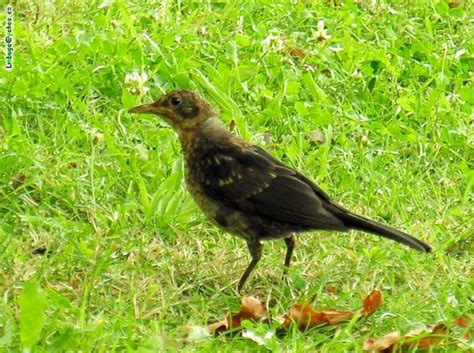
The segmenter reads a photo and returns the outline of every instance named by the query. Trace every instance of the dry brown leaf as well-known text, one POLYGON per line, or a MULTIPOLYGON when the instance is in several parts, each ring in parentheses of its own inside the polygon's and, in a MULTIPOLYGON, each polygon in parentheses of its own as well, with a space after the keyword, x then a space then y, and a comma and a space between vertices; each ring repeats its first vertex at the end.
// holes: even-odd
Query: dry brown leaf
POLYGON ((381 292, 377 290, 374 290, 370 295, 366 297, 363 303, 363 313, 365 316, 369 316, 373 314, 376 310, 378 310, 383 303, 383 298, 381 292))
POLYGON ((256 298, 251 296, 252 297, 243 297, 241 301, 242 305, 240 312, 238 314, 228 317, 227 320, 228 326, 231 328, 235 328, 240 326, 242 320, 258 321, 268 316, 268 312, 264 305, 256 298))
POLYGON ((259 321, 263 318, 268 316, 268 312, 264 305, 256 298, 251 296, 252 297, 242 297, 241 301, 242 305, 240 310, 237 314, 229 316, 221 321, 211 324, 205 327, 205 330, 210 333, 220 334, 230 329, 235 329, 240 327, 243 320, 259 321))
POLYGON ((393 346, 398 342, 400 338, 400 334, 397 332, 392 332, 379 338, 375 339, 370 338, 365 342, 363 346, 363 350, 369 352, 390 352, 393 346))
POLYGON ((443 338, 442 336, 447 334, 448 330, 443 323, 438 323, 430 327, 430 331, 428 335, 424 337, 419 340, 411 340, 418 336, 423 335, 427 331, 421 330, 414 330, 409 332, 401 338, 404 342, 403 341, 402 345, 408 347, 416 346, 419 347, 425 347, 439 343, 443 338))
POLYGON ((296 304, 291 306, 289 314, 284 317, 284 321, 282 325, 283 328, 287 328, 294 323, 298 324, 298 327, 303 330, 312 327, 316 326, 318 320, 317 313, 313 310, 309 304, 296 304))
MULTIPOLYGON (((291 306, 289 314, 284 316, 283 321, 282 328, 287 328, 293 323, 298 325, 299 329, 303 331, 322 325, 333 325, 348 321, 354 317, 354 313, 347 311, 340 311, 329 309, 321 311, 315 311, 310 304, 296 304, 291 306)), ((382 295, 379 291, 375 290, 365 299, 363 305, 363 315, 366 316, 372 315, 383 303, 382 295)))
POLYGON ((326 310, 317 313, 311 306, 310 304, 296 304, 291 306, 289 314, 284 317, 283 328, 287 328, 293 323, 297 324, 300 330, 304 331, 318 326, 327 324, 331 325, 336 324, 350 320, 355 315, 351 312, 344 311, 326 310))
POLYGON ((473 321, 472 318, 466 315, 464 315, 459 317, 454 320, 455 325, 459 327, 460 328, 467 329, 463 337, 467 340, 471 340, 472 332, 473 330, 469 328, 473 321))
POLYGON ((395 345, 399 344, 404 347, 415 347, 422 348, 438 344, 443 338, 442 336, 448 333, 446 326, 441 322, 430 327, 428 331, 421 329, 413 330, 402 336, 397 332, 392 332, 377 339, 370 338, 364 343, 363 348, 365 351, 372 352, 392 352, 395 345), (419 337, 421 339, 415 339, 419 337))
POLYGON ((280 39, 282 44, 281 51, 287 53, 294 57, 299 59, 303 59, 306 57, 306 53, 303 50, 289 44, 287 40, 286 36, 281 36, 280 39))
POLYGON ((205 328, 207 332, 212 333, 219 334, 227 330, 228 330, 228 325, 227 318, 225 319, 220 321, 206 326, 205 328))
POLYGON ((302 50, 295 47, 287 46, 285 49, 289 54, 293 56, 301 59, 305 58, 306 54, 302 50))
POLYGON ((472 318, 466 315, 464 315, 455 319, 454 322, 456 325, 457 326, 461 328, 468 328, 468 327, 472 322, 473 321, 472 318))
POLYGON ((348 321, 354 316, 354 313, 346 311, 325 310, 325 311, 320 312, 323 314, 323 320, 330 324, 330 325, 337 324, 348 321))
MULTIPOLYGON (((309 303, 292 305, 288 315, 283 316, 283 321, 282 328, 284 329, 295 323, 300 330, 304 331, 322 325, 333 325, 348 321, 354 317, 355 313, 347 311, 341 311, 329 309, 321 311, 315 311, 309 303)), ((191 332, 193 336, 200 337, 203 331, 212 334, 219 334, 230 329, 235 329, 240 328, 243 320, 258 321, 268 316, 268 312, 265 306, 256 297, 242 297, 241 302, 241 309, 237 314, 229 316, 222 320, 204 327, 199 327, 191 326, 187 329, 188 333, 191 332)), ((366 316, 370 315, 382 305, 382 295, 379 291, 374 291, 364 300, 363 313, 366 316)))

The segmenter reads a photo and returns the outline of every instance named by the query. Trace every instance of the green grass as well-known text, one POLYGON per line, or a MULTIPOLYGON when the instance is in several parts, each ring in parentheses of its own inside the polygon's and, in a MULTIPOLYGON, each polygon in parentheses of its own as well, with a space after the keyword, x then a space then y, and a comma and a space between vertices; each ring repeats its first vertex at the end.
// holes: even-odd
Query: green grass
MULTIPOLYGON (((404 331, 443 320, 453 330, 449 339, 434 351, 467 351, 469 347, 452 324, 453 318, 472 313, 474 286, 472 282, 474 150, 474 87, 473 2, 450 9, 445 1, 369 1, 233 2, 140 2, 79 0, 48 2, 15 1, 15 69, 0 76, 0 348, 12 353, 33 346, 35 352, 56 351, 110 352, 115 351, 266 351, 241 335, 225 335, 200 342, 183 340, 183 325, 204 325, 240 308, 235 284, 249 261, 245 243, 214 228, 198 211, 182 183, 182 158, 175 133, 157 118, 127 114, 126 108, 149 101, 176 87, 198 90, 218 108, 226 125, 234 121, 236 133, 266 148, 288 164, 304 172, 346 207, 405 230, 435 247, 434 253, 427 256, 386 240, 358 232, 343 234, 324 232, 299 235, 288 286, 281 280, 284 242, 265 242, 263 258, 244 292, 257 295, 269 305, 272 316, 284 314, 292 304, 317 296, 317 307, 354 310, 374 287, 385 295, 385 306, 366 321, 302 333, 290 330, 284 338, 274 338, 268 348, 283 351, 360 352, 364 340, 396 330, 404 331), (148 73, 150 93, 141 98, 131 95, 124 79, 132 71, 148 73), (285 38, 285 46, 301 49, 307 55, 303 59, 261 43, 272 33, 285 38), (323 19, 331 39, 319 43, 314 37, 318 20, 323 19), (325 137, 323 144, 311 141, 310 134, 315 131, 325 137), (337 288, 336 298, 327 293, 328 286, 337 288)), ((276 327, 277 323, 260 323, 250 326, 261 333, 276 327)))

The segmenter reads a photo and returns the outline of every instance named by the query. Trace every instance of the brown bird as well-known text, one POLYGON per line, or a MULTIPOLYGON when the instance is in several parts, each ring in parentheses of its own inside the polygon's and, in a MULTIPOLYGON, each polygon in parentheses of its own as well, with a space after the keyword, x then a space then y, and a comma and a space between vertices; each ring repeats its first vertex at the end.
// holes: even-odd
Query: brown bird
POLYGON ((188 189, 198 206, 213 223, 224 230, 245 240, 252 258, 238 285, 239 292, 262 256, 261 240, 284 239, 287 249, 284 266, 289 267, 295 243, 294 233, 320 229, 325 230, 348 231, 352 229, 360 230, 391 239, 423 252, 430 252, 431 248, 426 244, 401 231, 352 213, 336 203, 312 181, 275 158, 258 146, 252 145, 232 134, 227 130, 210 104, 196 93, 186 90, 177 90, 169 93, 152 103, 139 106, 131 109, 131 113, 157 114, 167 121, 178 134, 184 156, 185 178, 188 189))

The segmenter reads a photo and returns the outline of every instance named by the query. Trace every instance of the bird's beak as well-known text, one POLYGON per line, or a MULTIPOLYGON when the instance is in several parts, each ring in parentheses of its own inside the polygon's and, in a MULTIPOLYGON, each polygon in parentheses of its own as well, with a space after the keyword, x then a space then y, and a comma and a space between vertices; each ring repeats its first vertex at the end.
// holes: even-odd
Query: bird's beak
POLYGON ((145 104, 129 109, 129 111, 130 113, 147 114, 159 113, 159 109, 153 104, 155 103, 148 103, 150 104, 145 104))

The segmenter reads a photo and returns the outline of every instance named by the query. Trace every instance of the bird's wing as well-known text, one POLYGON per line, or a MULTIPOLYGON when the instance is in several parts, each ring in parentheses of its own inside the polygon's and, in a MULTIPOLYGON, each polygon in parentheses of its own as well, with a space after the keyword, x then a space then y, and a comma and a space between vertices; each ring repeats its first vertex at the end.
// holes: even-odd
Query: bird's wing
MULTIPOLYGON (((292 170, 296 178, 302 181, 313 189, 319 198, 329 203, 334 204, 334 201, 330 199, 330 197, 317 185, 299 172, 292 170)), ((286 168, 290 168, 284 164, 280 161, 264 150, 260 147, 256 146, 252 146, 254 147, 254 151, 269 160, 276 164, 286 168)))
POLYGON ((203 185, 204 192, 209 196, 231 207, 252 215, 256 215, 279 222, 291 224, 302 228, 345 229, 344 223, 324 208, 327 196, 323 193, 319 194, 307 180, 296 172, 257 147, 253 147, 249 149, 222 149, 209 154, 201 160, 200 179, 205 181, 203 185))

